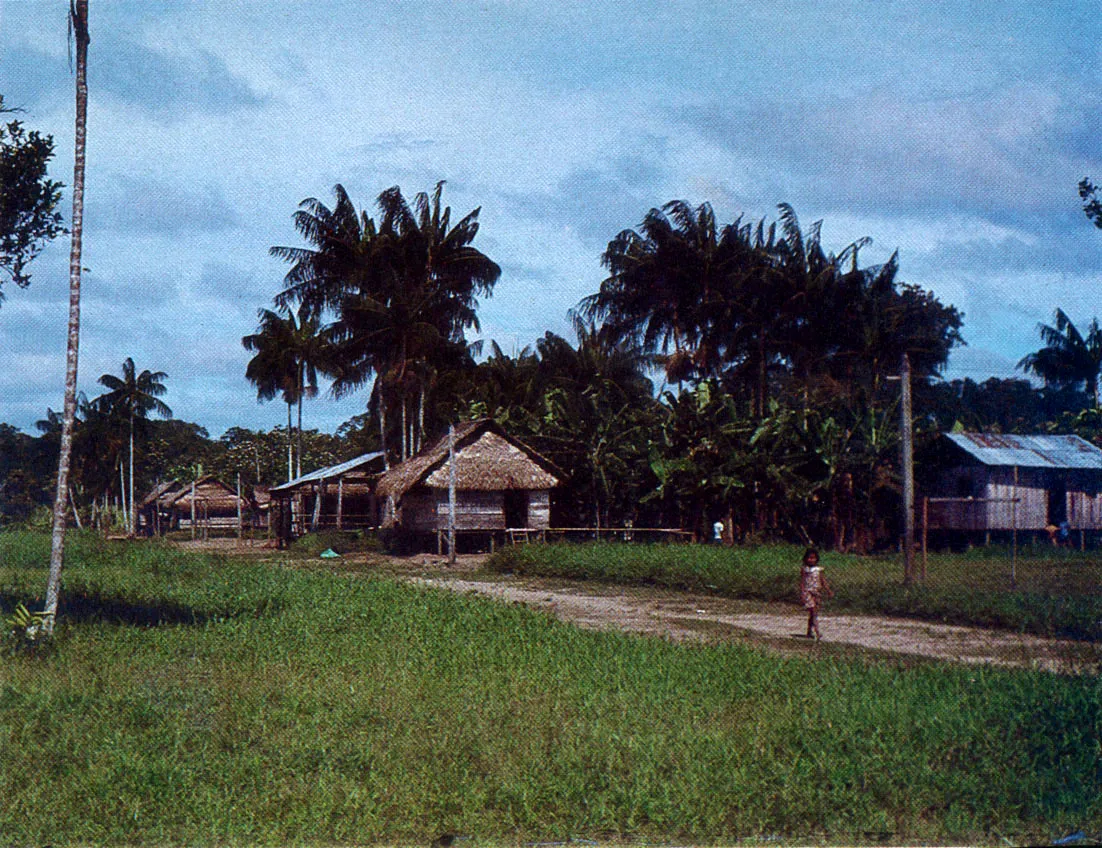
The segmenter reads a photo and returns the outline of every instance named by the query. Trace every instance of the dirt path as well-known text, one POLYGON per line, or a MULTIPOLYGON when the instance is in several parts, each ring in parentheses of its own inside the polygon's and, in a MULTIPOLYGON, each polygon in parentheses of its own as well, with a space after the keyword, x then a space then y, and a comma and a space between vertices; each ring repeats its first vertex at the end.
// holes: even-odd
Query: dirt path
MULTIPOLYGON (((443 560, 434 556, 388 557, 375 554, 351 554, 340 561, 354 572, 373 571, 378 567, 402 580, 461 593, 474 593, 547 611, 558 618, 591 629, 613 629, 672 638, 681 641, 749 641, 783 653, 843 653, 858 650, 911 658, 948 660, 965 663, 1037 668, 1056 672, 1097 674, 1102 672, 1102 646, 985 629, 882 616, 835 613, 827 608, 821 623, 823 640, 817 644, 803 638, 807 617, 794 605, 737 600, 648 587, 628 587, 590 582, 484 574, 485 555, 459 556, 459 562, 441 574, 443 560)), ((177 542, 181 548, 280 558, 273 546, 259 542, 242 547, 235 539, 177 542)))
POLYGON ((827 613, 822 620, 823 641, 818 644, 804 638, 807 617, 795 606, 742 601, 648 588, 629 588, 564 581, 504 577, 480 580, 446 576, 410 576, 410 582, 462 593, 473 593, 548 611, 558 618, 591 629, 611 629, 665 636, 678 640, 711 641, 749 639, 784 652, 827 651, 856 648, 912 657, 951 660, 966 663, 1039 668, 1057 672, 1099 673, 1102 654, 1096 646, 998 631, 877 616, 827 613))

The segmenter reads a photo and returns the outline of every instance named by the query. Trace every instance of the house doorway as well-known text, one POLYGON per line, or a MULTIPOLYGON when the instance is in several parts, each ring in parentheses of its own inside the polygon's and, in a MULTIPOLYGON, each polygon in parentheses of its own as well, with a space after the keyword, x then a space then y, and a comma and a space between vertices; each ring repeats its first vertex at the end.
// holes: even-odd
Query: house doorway
POLYGON ((505 490, 503 493, 504 501, 505 528, 526 528, 528 524, 528 490, 505 490))
POLYGON ((1047 520, 1049 524, 1059 526, 1068 519, 1067 503, 1067 487, 1065 479, 1050 479, 1046 488, 1048 501, 1047 508, 1047 520))

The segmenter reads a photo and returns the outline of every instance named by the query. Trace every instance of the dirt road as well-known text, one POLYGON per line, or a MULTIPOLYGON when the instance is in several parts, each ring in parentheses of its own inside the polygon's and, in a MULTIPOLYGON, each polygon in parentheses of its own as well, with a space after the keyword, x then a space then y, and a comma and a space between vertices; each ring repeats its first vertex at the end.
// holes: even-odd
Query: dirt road
POLYGON ((1056 672, 1099 673, 1102 653, 1096 646, 999 631, 877 616, 826 613, 821 622, 823 641, 817 644, 803 637, 807 620, 800 607, 744 601, 646 588, 637 589, 586 583, 507 577, 480 579, 446 576, 410 576, 410 582, 462 593, 472 593, 545 610, 562 620, 593 629, 613 629, 669 637, 676 640, 714 641, 748 639, 783 652, 822 652, 847 648, 969 663, 1038 668, 1056 672))

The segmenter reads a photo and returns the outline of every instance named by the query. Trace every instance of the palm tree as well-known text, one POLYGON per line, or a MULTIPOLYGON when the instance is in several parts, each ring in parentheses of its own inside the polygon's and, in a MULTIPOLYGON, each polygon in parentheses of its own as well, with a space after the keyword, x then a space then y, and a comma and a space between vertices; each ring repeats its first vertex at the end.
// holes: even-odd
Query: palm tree
POLYGON ((44 631, 49 637, 53 634, 60 592, 60 579, 63 566, 69 466, 76 406, 79 341, 82 234, 87 112, 87 53, 89 42, 89 0, 70 0, 69 26, 76 43, 76 105, 75 144, 70 265, 70 299, 67 344, 65 397, 57 483, 53 511, 50 565, 44 611, 44 631))
POLYGON ((330 346, 327 335, 304 303, 295 314, 289 310, 281 314, 264 308, 258 311, 260 321, 257 332, 242 339, 243 346, 256 354, 246 367, 246 378, 257 387, 259 401, 268 401, 280 393, 288 407, 288 481, 301 474, 301 456, 302 410, 304 397, 316 397, 319 373, 330 374, 330 346), (297 465, 293 446, 292 408, 298 404, 298 438, 297 465))
POLYGON ((1037 375, 1047 384, 1058 388, 1084 386, 1095 408, 1099 408, 1099 376, 1102 369, 1102 330, 1096 317, 1092 320, 1084 337, 1063 310, 1058 308, 1055 313, 1053 325, 1038 324, 1038 329, 1045 347, 1023 358, 1018 364, 1018 368, 1037 375))
POLYGON ((590 319, 605 320, 616 335, 634 337, 647 355, 656 355, 665 367, 668 380, 679 383, 693 374, 709 371, 715 363, 712 352, 704 342, 704 328, 726 272, 727 246, 718 232, 712 207, 705 202, 694 210, 685 201, 672 201, 660 209, 650 209, 638 230, 624 230, 610 242, 601 260, 610 273, 598 292, 582 301, 579 312, 590 319))
POLYGON ((327 335, 334 345, 334 393, 341 395, 373 381, 372 402, 377 407, 383 451, 386 455, 387 415, 396 403, 401 406, 403 458, 421 440, 428 389, 440 370, 453 364, 451 358, 466 329, 477 328, 477 295, 489 295, 501 269, 471 244, 478 231, 478 208, 452 226, 450 208, 441 206, 442 181, 431 195, 420 192, 409 205, 397 186, 386 190, 377 199, 382 216, 379 226, 365 213, 357 213, 342 185, 335 188, 337 202, 331 210, 314 197, 303 202, 295 216, 295 226, 313 248, 273 247, 272 254, 292 263, 284 288, 275 301, 282 307, 299 302, 316 315, 331 309, 337 316, 327 335), (409 426, 412 403, 417 402, 416 429, 409 426))
POLYGON ((159 399, 167 390, 163 382, 168 376, 165 372, 144 370, 138 375, 133 360, 128 357, 122 364, 122 378, 109 374, 102 375, 98 382, 108 390, 96 400, 100 408, 128 422, 129 431, 129 451, 127 523, 127 534, 134 535, 136 528, 134 493, 134 440, 136 419, 146 419, 151 411, 167 419, 173 415, 171 409, 159 399))

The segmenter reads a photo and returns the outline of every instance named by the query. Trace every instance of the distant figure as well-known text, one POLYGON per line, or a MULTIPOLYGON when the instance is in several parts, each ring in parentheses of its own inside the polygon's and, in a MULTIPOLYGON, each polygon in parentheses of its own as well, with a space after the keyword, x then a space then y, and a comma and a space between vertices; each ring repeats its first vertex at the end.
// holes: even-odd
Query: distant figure
POLYGON ((819 563, 819 555, 816 549, 808 548, 804 553, 801 571, 800 588, 800 602, 809 613, 807 632, 807 638, 821 639, 818 623, 818 613, 823 597, 830 597, 834 594, 819 563))
POLYGON ((1049 541, 1054 547, 1058 545, 1058 534, 1059 528, 1051 522, 1045 526, 1045 532, 1047 533, 1049 541))
POLYGON ((723 540, 724 523, 720 520, 716 520, 713 525, 713 542, 716 544, 721 544, 723 540))
POLYGON ((1060 522, 1058 532, 1059 546, 1070 546, 1070 524, 1066 519, 1060 522))

